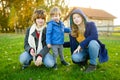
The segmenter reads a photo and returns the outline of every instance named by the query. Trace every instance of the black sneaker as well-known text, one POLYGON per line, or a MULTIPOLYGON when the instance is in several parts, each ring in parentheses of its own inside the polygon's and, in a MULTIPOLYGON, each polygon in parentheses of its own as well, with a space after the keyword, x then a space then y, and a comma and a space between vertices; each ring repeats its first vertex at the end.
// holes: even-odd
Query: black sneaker
POLYGON ((31 59, 28 64, 23 64, 22 69, 23 70, 28 67, 31 63, 32 59, 31 59))
POLYGON ((56 71, 57 69, 57 64, 55 63, 53 67, 56 71))
POLYGON ((65 61, 61 61, 61 62, 63 65, 68 66, 70 64, 65 61))
POLYGON ((84 71, 87 73, 91 72, 95 70, 96 70, 96 65, 90 64, 86 70, 84 71))
POLYGON ((84 66, 88 65, 88 61, 86 60, 84 61, 79 63, 79 66, 84 66))

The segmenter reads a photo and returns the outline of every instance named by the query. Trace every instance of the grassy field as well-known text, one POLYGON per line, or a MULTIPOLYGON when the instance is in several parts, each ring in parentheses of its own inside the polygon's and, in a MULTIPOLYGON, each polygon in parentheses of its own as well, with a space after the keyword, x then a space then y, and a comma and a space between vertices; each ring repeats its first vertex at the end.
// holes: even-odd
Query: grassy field
POLYGON ((24 51, 23 46, 24 38, 24 34, 0 34, 0 80, 120 80, 120 37, 119 35, 115 36, 103 37, 101 35, 100 40, 104 43, 105 43, 108 50, 109 56, 109 61, 102 64, 98 63, 97 70, 91 73, 84 73, 81 68, 77 65, 72 63, 71 58, 70 52, 69 48, 64 49, 64 54, 66 61, 68 61, 71 65, 66 67, 66 66, 61 65, 58 57, 58 70, 50 69, 52 68, 46 68, 43 64, 41 67, 37 67, 32 63, 27 69, 23 70, 21 70, 21 65, 19 62, 19 55, 24 51))

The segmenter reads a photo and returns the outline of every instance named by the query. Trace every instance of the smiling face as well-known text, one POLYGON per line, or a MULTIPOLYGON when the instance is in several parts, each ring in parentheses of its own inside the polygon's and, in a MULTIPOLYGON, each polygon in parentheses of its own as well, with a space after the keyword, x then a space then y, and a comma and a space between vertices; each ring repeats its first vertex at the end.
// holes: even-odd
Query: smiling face
POLYGON ((45 23, 46 19, 46 15, 44 10, 41 10, 39 9, 35 11, 32 17, 32 19, 37 26, 38 27, 42 27, 45 23))
POLYGON ((52 15, 52 19, 57 22, 59 22, 60 18, 60 15, 58 14, 54 14, 56 15, 52 15))
POLYGON ((72 16, 74 24, 78 25, 77 26, 81 24, 83 20, 81 16, 78 14, 73 14, 73 16, 72 16))
POLYGON ((36 19, 36 25, 39 26, 43 26, 45 22, 45 20, 41 18, 37 18, 39 19, 36 19))
POLYGON ((50 15, 52 19, 53 20, 57 22, 59 22, 61 14, 61 10, 57 7, 53 7, 50 11, 50 15))

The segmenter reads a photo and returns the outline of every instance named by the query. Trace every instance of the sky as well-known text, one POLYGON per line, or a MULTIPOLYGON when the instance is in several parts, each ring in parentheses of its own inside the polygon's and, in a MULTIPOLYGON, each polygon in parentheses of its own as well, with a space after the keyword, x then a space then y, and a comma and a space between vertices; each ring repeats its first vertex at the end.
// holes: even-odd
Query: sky
POLYGON ((115 19, 114 20, 114 25, 120 25, 120 10, 119 6, 120 8, 119 4, 120 6, 119 0, 69 0, 69 6, 74 6, 78 7, 76 6, 81 7, 89 8, 90 7, 94 9, 101 9, 111 14, 117 18, 115 19))

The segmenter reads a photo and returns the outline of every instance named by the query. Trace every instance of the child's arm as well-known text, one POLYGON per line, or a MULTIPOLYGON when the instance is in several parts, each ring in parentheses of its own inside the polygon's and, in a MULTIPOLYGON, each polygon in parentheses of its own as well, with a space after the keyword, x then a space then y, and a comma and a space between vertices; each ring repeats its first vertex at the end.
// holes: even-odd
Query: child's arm
POLYGON ((24 46, 25 52, 26 50, 29 54, 30 52, 30 50, 33 49, 35 49, 31 47, 28 42, 29 32, 30 34, 30 28, 28 28, 26 32, 25 38, 24 41, 24 46))
POLYGON ((37 58, 39 56, 44 57, 45 57, 45 56, 49 51, 50 50, 46 45, 39 53, 38 55, 37 53, 37 58))
POLYGON ((70 33, 71 31, 71 29, 66 27, 64 29, 65 34, 66 33, 70 33))
POLYGON ((46 33, 46 42, 47 46, 49 44, 51 44, 51 40, 52 32, 52 24, 50 23, 48 23, 46 33))

